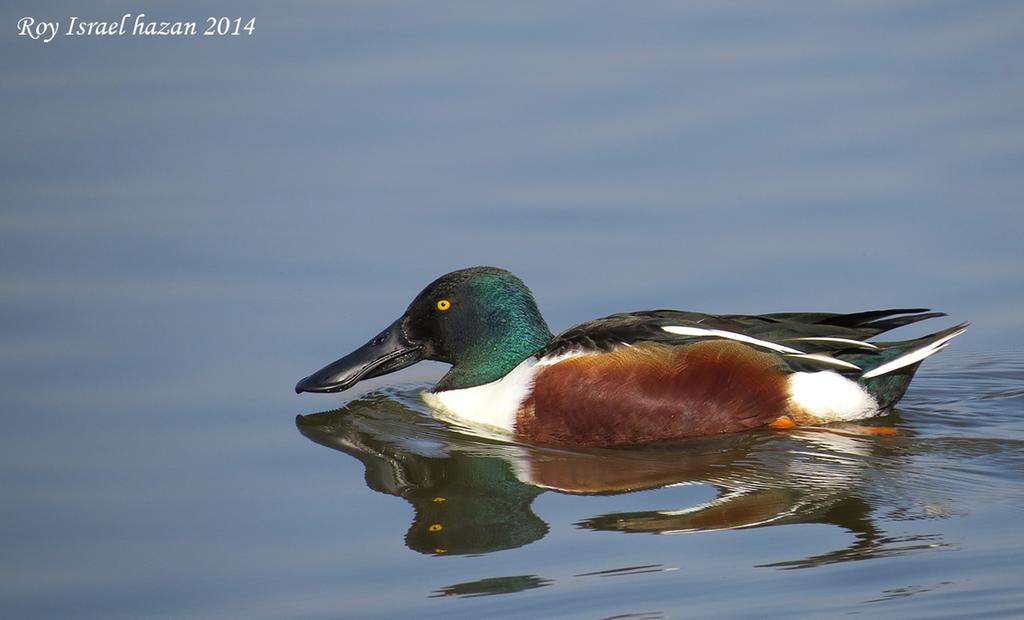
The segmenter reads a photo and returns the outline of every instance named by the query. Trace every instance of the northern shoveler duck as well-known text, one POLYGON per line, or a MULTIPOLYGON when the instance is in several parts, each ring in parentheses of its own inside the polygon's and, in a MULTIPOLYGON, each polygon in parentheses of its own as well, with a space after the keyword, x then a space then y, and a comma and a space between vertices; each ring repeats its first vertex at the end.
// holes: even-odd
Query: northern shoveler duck
POLYGON ((508 271, 491 267, 474 267, 451 272, 430 283, 412 302, 404 314, 365 345, 298 382, 295 392, 339 392, 362 380, 390 373, 428 358, 453 365, 424 399, 443 415, 504 432, 526 441, 572 445, 611 446, 740 431, 760 427, 788 428, 858 420, 877 415, 900 400, 922 360, 940 350, 968 327, 964 323, 911 341, 867 342, 868 337, 942 314, 917 307, 845 314, 806 312, 753 315, 715 315, 673 310, 657 310, 616 314, 584 323, 552 336, 527 285, 508 271))

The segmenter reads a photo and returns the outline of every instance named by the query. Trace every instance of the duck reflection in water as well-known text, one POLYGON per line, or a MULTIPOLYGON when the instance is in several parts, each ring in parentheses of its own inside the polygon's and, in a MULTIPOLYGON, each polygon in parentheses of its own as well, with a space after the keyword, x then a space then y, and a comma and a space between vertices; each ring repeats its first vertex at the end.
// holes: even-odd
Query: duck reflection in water
POLYGON ((534 498, 548 490, 569 494, 616 494, 682 484, 709 484, 717 489, 717 498, 702 505, 597 515, 577 523, 578 527, 594 530, 659 533, 693 532, 800 523, 834 524, 855 535, 851 546, 818 556, 779 563, 778 567, 800 567, 939 546, 934 540, 918 541, 888 537, 872 521, 872 504, 859 489, 899 461, 898 438, 847 434, 840 429, 828 431, 750 432, 626 449, 566 449, 522 445, 470 435, 436 420, 423 411, 418 389, 394 387, 365 395, 337 410, 296 417, 300 432, 316 443, 345 452, 364 463, 367 486, 376 491, 400 497, 412 503, 416 514, 405 539, 409 549, 434 555, 479 554, 524 546, 545 536, 549 526, 531 509, 534 498))

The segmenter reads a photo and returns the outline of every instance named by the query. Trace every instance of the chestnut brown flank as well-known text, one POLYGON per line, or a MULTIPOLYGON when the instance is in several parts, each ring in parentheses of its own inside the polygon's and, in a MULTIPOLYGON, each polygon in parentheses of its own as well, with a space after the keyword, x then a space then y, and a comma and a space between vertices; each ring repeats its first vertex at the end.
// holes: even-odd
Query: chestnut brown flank
POLYGON ((734 432, 767 425, 786 412, 788 394, 786 374, 778 358, 739 343, 724 340, 703 342, 688 346, 673 346, 657 343, 643 343, 611 352, 582 355, 539 369, 532 394, 517 413, 516 434, 531 441, 588 445, 625 445, 658 440, 734 432))

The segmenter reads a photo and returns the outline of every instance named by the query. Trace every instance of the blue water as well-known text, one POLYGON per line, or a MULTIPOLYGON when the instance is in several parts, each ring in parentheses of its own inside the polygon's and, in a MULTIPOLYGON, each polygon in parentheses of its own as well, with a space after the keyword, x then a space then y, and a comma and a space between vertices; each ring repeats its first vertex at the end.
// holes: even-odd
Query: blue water
POLYGON ((0 549, 0 616, 21 618, 309 618, 480 617, 634 618, 804 616, 1006 617, 1024 615, 1020 587, 1024 350, 1024 114, 1024 9, 1016 3, 511 3, 179 3, 174 6, 17 2, 0 7, 0 417, 0 549), (553 330, 616 311, 666 307, 715 312, 846 311, 910 305, 946 311, 936 328, 969 319, 972 329, 925 365, 897 412, 878 421, 897 434, 760 433, 609 453, 553 450, 481 440, 429 419, 416 394, 444 371, 426 363, 336 396, 294 395, 294 381, 362 343, 398 316, 422 286, 445 271, 478 263, 507 267, 528 282, 553 330), (141 11, 160 21, 255 15, 256 35, 224 38, 58 37, 49 44, 17 36, 18 18, 114 20, 141 11))

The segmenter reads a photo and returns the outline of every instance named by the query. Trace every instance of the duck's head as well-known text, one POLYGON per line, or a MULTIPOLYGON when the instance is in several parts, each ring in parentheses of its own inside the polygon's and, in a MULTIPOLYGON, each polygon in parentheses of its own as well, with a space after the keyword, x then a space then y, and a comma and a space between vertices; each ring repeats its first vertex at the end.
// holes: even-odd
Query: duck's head
POLYGON ((499 379, 550 341, 552 337, 531 293, 524 283, 508 271, 491 267, 474 267, 448 273, 428 285, 412 302, 403 315, 363 346, 298 382, 296 392, 339 392, 350 388, 362 380, 390 373, 426 359, 452 364, 452 368, 438 384, 434 390, 455 389, 475 386, 499 379))

